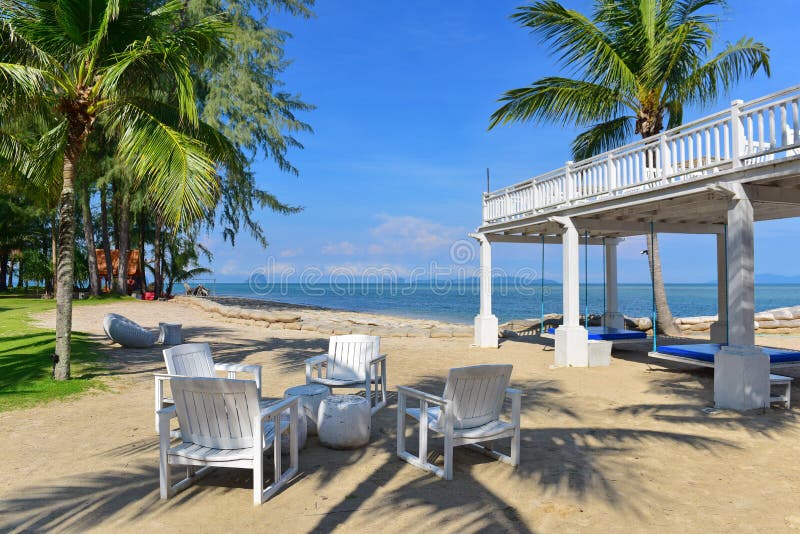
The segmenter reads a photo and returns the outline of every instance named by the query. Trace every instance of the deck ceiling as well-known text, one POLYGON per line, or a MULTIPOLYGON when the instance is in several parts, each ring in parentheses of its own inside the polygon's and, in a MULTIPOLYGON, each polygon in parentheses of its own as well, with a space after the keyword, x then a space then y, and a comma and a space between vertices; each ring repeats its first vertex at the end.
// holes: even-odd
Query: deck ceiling
POLYGON ((587 233, 592 237, 625 237, 649 233, 651 220, 657 233, 713 234, 723 232, 731 195, 724 187, 732 183, 741 183, 752 202, 756 221, 800 217, 800 161, 794 160, 743 170, 733 171, 673 187, 622 196, 587 204, 570 206, 503 223, 483 226, 479 229, 493 241, 513 241, 518 242, 535 241, 544 236, 560 236, 563 228, 549 218, 554 216, 570 217, 582 236, 587 233))

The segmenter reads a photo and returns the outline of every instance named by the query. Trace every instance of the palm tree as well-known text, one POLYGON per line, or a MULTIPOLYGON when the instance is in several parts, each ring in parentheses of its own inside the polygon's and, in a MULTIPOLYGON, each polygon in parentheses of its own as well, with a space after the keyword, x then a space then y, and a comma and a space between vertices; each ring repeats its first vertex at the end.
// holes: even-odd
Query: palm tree
MULTIPOLYGON (((742 78, 755 76, 760 69, 769 75, 769 54, 765 45, 745 36, 712 55, 712 44, 716 36, 713 26, 720 19, 706 8, 725 7, 725 0, 595 0, 591 19, 552 0, 542 0, 517 9, 511 18, 550 43, 559 60, 575 77, 545 77, 525 87, 507 91, 499 100, 504 104, 491 115, 490 129, 501 123, 534 121, 555 122, 587 129, 576 137, 571 146, 574 159, 580 160, 620 146, 637 133, 644 139, 662 132, 665 117, 668 129, 682 124, 684 106, 703 106, 713 103, 721 92, 726 92, 742 78)), ((677 334, 666 298, 658 253, 657 238, 648 238, 649 262, 655 287, 658 327, 662 333, 677 334)))
POLYGON ((56 380, 69 379, 72 303, 74 280, 75 201, 76 167, 96 122, 101 123, 116 144, 116 157, 127 166, 134 179, 147 185, 154 205, 174 226, 202 218, 215 204, 220 190, 216 164, 239 166, 234 148, 216 131, 199 121, 191 73, 211 55, 221 53, 228 26, 220 16, 208 16, 188 24, 180 18, 181 1, 86 0, 0 0, 0 106, 17 114, 49 116, 53 126, 30 148, 11 133, 0 135, 0 157, 35 182, 56 182, 59 189, 57 260, 56 380))

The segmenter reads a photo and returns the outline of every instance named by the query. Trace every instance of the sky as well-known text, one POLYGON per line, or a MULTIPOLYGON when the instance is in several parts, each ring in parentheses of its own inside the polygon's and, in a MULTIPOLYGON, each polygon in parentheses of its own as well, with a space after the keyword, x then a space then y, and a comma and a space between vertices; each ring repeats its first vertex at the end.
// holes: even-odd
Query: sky
MULTIPOLYGON (((481 224, 481 197, 490 168, 492 190, 556 169, 569 159, 569 144, 578 131, 556 125, 519 124, 487 130, 488 120, 504 90, 524 86, 544 76, 563 74, 543 43, 509 19, 521 0, 406 1, 320 0, 310 21, 277 13, 271 24, 292 34, 285 51, 292 62, 282 77, 286 88, 317 108, 300 116, 315 132, 299 136, 305 148, 288 153, 300 176, 281 173, 271 162, 262 160, 253 164, 259 186, 277 195, 283 202, 304 207, 300 214, 285 216, 265 210, 254 214, 264 227, 270 244, 266 251, 245 233, 239 236, 234 249, 215 232, 203 239, 215 255, 210 265, 218 282, 245 282, 253 273, 322 279, 344 273, 392 272, 403 278, 471 274, 478 265, 475 241, 466 236, 481 224)), ((706 110, 687 110, 686 121, 726 108, 734 98, 749 100, 800 83, 796 17, 800 0, 729 1, 716 49, 745 35, 761 40, 771 49, 772 76, 747 80, 706 110)), ((661 235, 663 273, 667 283, 709 282, 716 279, 714 238, 710 236, 661 235)), ((787 246, 787 242, 800 244, 800 219, 756 223, 756 272, 800 276, 800 246, 787 246)), ((540 245, 494 244, 493 267, 511 274, 541 267, 540 245)), ((643 283, 649 281, 643 238, 629 238, 619 248, 620 283, 643 283)), ((558 245, 545 246, 545 278, 561 279, 561 251, 558 245)), ((601 281, 601 247, 589 247, 589 281, 601 281)), ((589 13, 590 2, 562 0, 565 5, 589 13)))

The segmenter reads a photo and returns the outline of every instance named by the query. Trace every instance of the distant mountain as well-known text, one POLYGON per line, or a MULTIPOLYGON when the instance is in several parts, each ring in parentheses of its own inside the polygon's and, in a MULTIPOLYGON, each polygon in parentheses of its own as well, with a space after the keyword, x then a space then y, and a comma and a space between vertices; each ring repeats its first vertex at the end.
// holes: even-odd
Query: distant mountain
POLYGON ((765 273, 761 274, 755 274, 755 283, 759 284, 800 284, 800 275, 778 275, 774 274, 765 273))

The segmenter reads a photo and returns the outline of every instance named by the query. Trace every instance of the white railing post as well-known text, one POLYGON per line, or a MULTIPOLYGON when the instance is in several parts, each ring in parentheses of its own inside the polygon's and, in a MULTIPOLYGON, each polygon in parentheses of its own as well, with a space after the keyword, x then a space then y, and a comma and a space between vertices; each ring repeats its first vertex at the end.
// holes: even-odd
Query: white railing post
POLYGON ((484 224, 488 222, 490 217, 488 206, 488 202, 487 198, 489 194, 488 192, 482 194, 482 208, 483 220, 484 224))
POLYGON ((538 189, 536 186, 536 181, 532 178, 530 182, 531 192, 532 190, 531 197, 532 202, 531 207, 531 211, 534 212, 538 208, 539 200, 538 189))
POLYGON ((572 166, 574 162, 571 160, 566 162, 565 167, 565 190, 564 197, 566 202, 568 203, 572 200, 574 193, 574 187, 572 171, 572 166))
POLYGON ((742 167, 742 158, 746 155, 746 151, 744 129, 741 118, 741 107, 745 101, 737 99, 731 102, 731 150, 732 168, 736 169, 742 167))
POLYGON ((506 189, 504 196, 504 211, 503 215, 506 220, 510 219, 512 213, 510 197, 508 190, 506 189))
POLYGON ((666 184, 666 179, 671 173, 671 161, 669 145, 667 141, 667 137, 665 133, 661 133, 659 142, 661 170, 661 178, 666 184))
POLYGON ((616 168, 615 161, 613 157, 613 152, 609 152, 606 159, 606 168, 608 188, 608 192, 611 193, 617 188, 617 183, 616 168))

